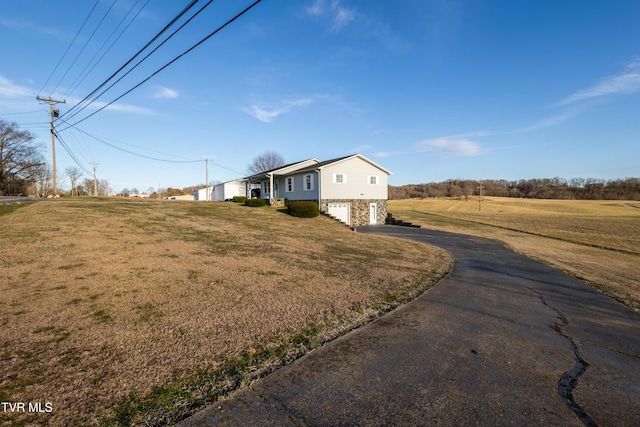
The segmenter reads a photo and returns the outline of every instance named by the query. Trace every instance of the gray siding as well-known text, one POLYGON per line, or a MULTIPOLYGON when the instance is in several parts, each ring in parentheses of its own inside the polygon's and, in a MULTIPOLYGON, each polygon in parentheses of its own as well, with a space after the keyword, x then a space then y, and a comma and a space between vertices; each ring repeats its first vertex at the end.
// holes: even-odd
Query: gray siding
POLYGON ((287 191, 288 187, 286 178, 280 179, 278 197, 283 197, 289 200, 309 200, 318 201, 318 175, 314 172, 308 173, 294 175, 290 175, 293 180, 293 191, 291 192, 287 191), (312 190, 305 190, 305 177, 310 174, 312 181, 312 190))
POLYGON ((344 161, 329 165, 322 169, 321 176, 321 185, 322 199, 388 199, 388 177, 387 173, 359 158, 349 158, 344 161), (335 174, 343 174, 346 178, 346 182, 342 183, 335 183, 334 178, 335 174), (375 176, 378 182, 374 185, 369 183, 369 177, 375 176))

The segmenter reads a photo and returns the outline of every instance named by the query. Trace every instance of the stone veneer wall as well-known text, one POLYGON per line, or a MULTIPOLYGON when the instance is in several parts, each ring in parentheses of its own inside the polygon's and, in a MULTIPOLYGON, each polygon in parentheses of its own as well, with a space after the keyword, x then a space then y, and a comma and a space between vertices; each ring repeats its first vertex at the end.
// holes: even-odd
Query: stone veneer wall
POLYGON ((369 208, 370 203, 377 203, 377 225, 384 224, 387 216, 388 206, 388 201, 385 199, 333 199, 322 199, 319 208, 321 213, 328 213, 328 203, 349 203, 350 205, 351 226, 356 226, 369 225, 369 217, 370 213, 369 208))

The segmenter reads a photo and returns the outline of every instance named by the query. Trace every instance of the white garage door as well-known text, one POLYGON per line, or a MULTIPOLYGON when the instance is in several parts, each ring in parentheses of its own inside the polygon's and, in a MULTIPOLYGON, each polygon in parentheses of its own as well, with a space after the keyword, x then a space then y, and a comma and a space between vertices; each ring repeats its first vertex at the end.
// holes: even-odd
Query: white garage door
POLYGON ((350 203, 329 203, 328 208, 329 214, 335 217, 350 226, 350 203))

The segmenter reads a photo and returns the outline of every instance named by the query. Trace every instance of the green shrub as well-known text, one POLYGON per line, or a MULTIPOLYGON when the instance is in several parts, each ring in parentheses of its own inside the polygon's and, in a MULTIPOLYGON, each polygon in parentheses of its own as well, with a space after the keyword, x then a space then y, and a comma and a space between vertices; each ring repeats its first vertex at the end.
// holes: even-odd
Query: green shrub
POLYGON ((389 212, 387 214, 387 218, 393 218, 393 214, 389 212))
POLYGON ((288 204, 287 212, 291 215, 295 217, 306 218, 311 218, 315 217, 319 215, 319 207, 316 202, 308 201, 293 201, 288 204))
POLYGON ((246 206, 257 207, 261 207, 266 205, 266 201, 264 199, 258 198, 256 199, 246 199, 244 203, 246 206))
POLYGON ((233 196, 232 200, 236 203, 244 203, 247 199, 247 197, 243 196, 233 196))

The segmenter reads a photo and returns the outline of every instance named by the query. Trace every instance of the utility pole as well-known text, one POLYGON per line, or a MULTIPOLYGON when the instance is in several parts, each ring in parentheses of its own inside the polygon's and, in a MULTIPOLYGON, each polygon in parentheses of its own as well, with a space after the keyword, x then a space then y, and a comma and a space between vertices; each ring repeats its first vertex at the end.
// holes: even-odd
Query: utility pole
POLYGON ((206 165, 206 183, 205 188, 206 196, 205 201, 209 201, 209 189, 208 170, 208 158, 205 159, 206 165))
POLYGON ((483 210, 482 209, 483 193, 483 185, 482 180, 480 180, 479 189, 479 211, 483 210))
POLYGON ((94 196, 96 196, 98 195, 97 188, 96 167, 96 166, 100 164, 98 163, 93 162, 89 164, 91 164, 93 165, 94 179, 94 196))
POLYGON ((37 95, 36 100, 49 103, 50 109, 51 140, 52 148, 52 156, 53 190, 53 198, 57 197, 57 175, 56 166, 55 143, 55 137, 54 118, 57 118, 59 115, 59 110, 53 110, 53 104, 62 103, 66 103, 66 100, 58 101, 60 100, 55 100, 50 97, 46 99, 38 97, 37 95))

